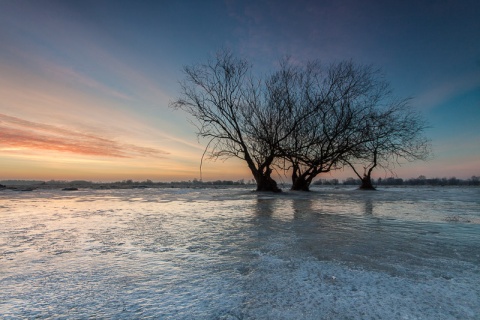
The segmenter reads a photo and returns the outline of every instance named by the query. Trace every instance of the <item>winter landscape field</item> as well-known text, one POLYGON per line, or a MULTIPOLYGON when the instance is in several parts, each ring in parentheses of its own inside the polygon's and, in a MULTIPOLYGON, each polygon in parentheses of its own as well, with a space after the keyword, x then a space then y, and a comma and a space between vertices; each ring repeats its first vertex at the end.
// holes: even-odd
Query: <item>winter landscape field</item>
POLYGON ((374 192, 359 191, 352 187, 322 187, 307 192, 257 193, 248 188, 202 189, 167 189, 81 190, 68 192, 59 190, 35 190, 31 192, 0 191, 0 318, 5 319, 94 319, 429 319, 480 319, 480 187, 386 187, 374 192))

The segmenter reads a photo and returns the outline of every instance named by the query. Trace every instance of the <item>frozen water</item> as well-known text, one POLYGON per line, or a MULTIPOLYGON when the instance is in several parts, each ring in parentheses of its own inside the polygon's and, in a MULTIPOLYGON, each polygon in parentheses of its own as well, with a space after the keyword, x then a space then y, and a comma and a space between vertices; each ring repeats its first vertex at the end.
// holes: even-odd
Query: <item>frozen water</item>
POLYGON ((286 192, 281 194, 256 193, 246 189, 184 189, 84 190, 70 192, 42 190, 26 193, 0 191, 0 319, 32 318, 86 318, 235 319, 480 319, 480 188, 387 188, 374 193, 342 188, 318 188, 309 193, 286 192))

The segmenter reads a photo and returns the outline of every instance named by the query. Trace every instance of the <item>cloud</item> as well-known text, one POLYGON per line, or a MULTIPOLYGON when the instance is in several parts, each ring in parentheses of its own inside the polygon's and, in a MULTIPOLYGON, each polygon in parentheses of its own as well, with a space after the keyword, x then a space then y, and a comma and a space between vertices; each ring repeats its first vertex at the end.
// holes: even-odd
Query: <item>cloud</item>
POLYGON ((101 83, 90 77, 84 75, 79 72, 74 70, 71 68, 50 63, 44 62, 43 67, 50 72, 54 74, 57 78, 65 80, 67 79, 81 85, 98 91, 109 96, 129 101, 133 99, 130 96, 101 83))
POLYGON ((33 122, 10 116, 4 114, 0 114, 0 149, 6 150, 31 149, 73 153, 78 155, 123 158, 136 158, 140 157, 153 158, 164 158, 169 153, 162 150, 130 144, 120 142, 93 134, 81 132, 41 123, 33 122))
POLYGON ((478 76, 478 72, 472 72, 472 73, 464 75, 455 79, 451 79, 438 85, 427 91, 422 94, 415 99, 415 103, 425 109, 429 109, 434 108, 443 103, 456 96, 477 88, 480 88, 480 81, 478 76))

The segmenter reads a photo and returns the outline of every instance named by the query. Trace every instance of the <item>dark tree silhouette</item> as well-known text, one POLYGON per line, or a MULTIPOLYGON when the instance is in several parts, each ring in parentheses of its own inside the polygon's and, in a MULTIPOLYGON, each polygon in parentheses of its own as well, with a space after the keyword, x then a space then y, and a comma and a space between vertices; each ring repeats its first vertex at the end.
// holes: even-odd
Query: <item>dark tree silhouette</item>
POLYGON ((277 157, 279 141, 284 138, 280 135, 288 130, 281 129, 287 112, 282 106, 274 105, 267 91, 266 82, 254 78, 251 74, 251 66, 244 60, 236 58, 228 51, 223 51, 217 54, 216 59, 208 63, 184 68, 186 78, 182 83, 182 97, 171 104, 174 107, 183 110, 192 115, 196 122, 199 137, 207 138, 209 142, 205 151, 213 158, 224 158, 235 157, 245 161, 256 181, 258 191, 280 191, 272 175, 273 164, 277 157))
MULTIPOLYGON (((399 164, 404 161, 427 160, 431 153, 430 141, 423 135, 424 131, 427 127, 425 122, 420 115, 410 107, 407 100, 390 102, 384 107, 376 105, 369 111, 369 115, 365 120, 365 124, 361 126, 363 143, 359 144, 353 150, 343 161, 352 168, 355 173, 361 180, 361 184, 360 189, 369 190, 375 190, 371 177, 373 171, 376 167, 380 167, 386 170, 392 171, 392 166, 399 164), (364 169, 361 173, 360 167, 364 169)), ((387 91, 384 95, 388 96, 387 91)))
POLYGON ((309 150, 315 146, 316 133, 312 120, 316 119, 320 108, 324 105, 318 101, 322 98, 322 92, 318 92, 324 88, 317 82, 323 80, 319 78, 320 72, 320 66, 317 62, 309 63, 305 66, 293 65, 287 59, 281 62, 279 71, 275 72, 268 78, 267 85, 267 92, 272 108, 277 109, 284 110, 284 116, 279 127, 282 139, 278 140, 278 154, 279 158, 275 164, 286 172, 292 172, 292 182, 294 186, 303 178, 297 174, 302 170, 303 160, 303 155, 309 152, 309 150))
POLYGON ((401 159, 411 160, 424 159, 429 155, 429 143, 422 135, 425 126, 420 117, 408 108, 406 101, 387 102, 391 95, 389 86, 378 71, 369 66, 357 65, 350 60, 325 66, 316 61, 300 65, 291 63, 288 59, 281 61, 279 69, 263 79, 253 77, 249 62, 236 58, 229 51, 221 51, 212 62, 184 68, 186 77, 182 84, 182 97, 172 103, 173 107, 183 110, 193 116, 200 137, 209 139, 205 152, 212 158, 224 158, 235 157, 245 161, 256 181, 258 191, 280 191, 272 175, 273 168, 279 168, 292 175, 292 190, 308 191, 311 183, 317 175, 349 165, 362 181, 362 188, 372 188, 371 173, 377 167, 389 168, 401 159), (359 166, 363 166, 364 174, 360 175, 359 166))
MULTIPOLYGON (((297 107, 297 118, 302 120, 295 120, 300 123, 281 145, 283 157, 287 160, 284 169, 291 170, 292 178, 292 190, 308 191, 311 183, 317 175, 337 169, 344 165, 342 159, 361 143, 363 136, 360 129, 370 107, 375 101, 379 86, 376 82, 376 71, 369 66, 356 65, 350 61, 346 61, 323 68, 318 62, 309 63, 300 72, 303 76, 304 81, 295 82, 299 87, 295 91, 297 99, 289 100, 301 105, 297 107)), ((294 82, 287 72, 282 80, 283 86, 288 88, 287 84, 294 82)))

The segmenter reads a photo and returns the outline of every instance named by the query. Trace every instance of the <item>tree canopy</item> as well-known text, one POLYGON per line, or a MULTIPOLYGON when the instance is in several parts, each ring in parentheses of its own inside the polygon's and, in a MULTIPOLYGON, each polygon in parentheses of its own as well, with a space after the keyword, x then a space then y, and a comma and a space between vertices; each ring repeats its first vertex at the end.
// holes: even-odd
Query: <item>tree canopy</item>
POLYGON ((358 65, 351 61, 344 61, 328 65, 315 61, 304 64, 294 64, 287 59, 280 62, 278 69, 262 77, 256 77, 248 61, 235 57, 230 51, 220 51, 216 57, 205 64, 184 67, 185 78, 181 83, 181 97, 172 103, 172 107, 184 110, 192 116, 199 136, 208 140, 205 152, 212 158, 224 158, 235 157, 245 161, 257 184, 257 191, 280 191, 272 175, 274 169, 290 174, 292 181, 292 189, 307 191, 314 178, 322 173, 348 166, 362 179, 366 177, 369 181, 372 170, 376 167, 389 168, 401 159, 412 160, 425 160, 429 153, 429 141, 422 135, 426 126, 419 114, 410 109, 407 99, 393 100, 390 87, 379 71, 370 66, 358 65), (363 166, 364 176, 358 170, 363 166))

